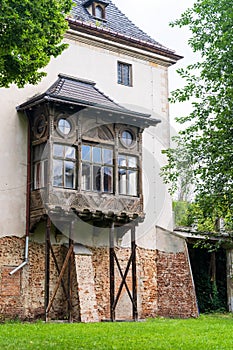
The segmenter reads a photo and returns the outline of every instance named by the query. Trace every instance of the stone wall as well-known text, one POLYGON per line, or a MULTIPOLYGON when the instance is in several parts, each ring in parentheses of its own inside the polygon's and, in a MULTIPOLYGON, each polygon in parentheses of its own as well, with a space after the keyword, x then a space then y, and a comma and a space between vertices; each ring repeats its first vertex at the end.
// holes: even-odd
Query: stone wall
MULTIPOLYGON (((171 253, 140 248, 138 247, 136 252, 137 260, 137 281, 139 318, 162 316, 169 317, 192 317, 197 316, 196 300, 187 256, 185 252, 171 253)), ((10 277, 9 272, 23 261, 24 253, 24 240, 16 237, 5 237, 0 239, 0 319, 12 318, 29 319, 44 318, 45 245, 29 241, 29 263, 22 269, 10 277)), ((110 318, 109 265, 109 251, 107 247, 89 249, 93 254, 88 256, 75 255, 72 265, 72 286, 73 320, 86 322, 106 320, 110 318)), ((63 290, 60 284, 50 315, 50 319, 64 319, 68 318, 67 301, 63 290)), ((132 304, 124 286, 116 310, 116 319, 132 319, 132 304)), ((131 253, 130 249, 116 248, 116 252, 123 274, 131 253)), ((50 282, 50 299, 58 279, 58 274, 52 256, 50 262, 51 277, 50 282)), ((53 249, 58 261, 59 268, 61 268, 68 249, 64 246, 54 245, 53 249)), ((119 269, 115 266, 116 288, 118 291, 121 281, 119 269)), ((127 280, 128 287, 132 292, 132 276, 130 268, 127 280)), ((67 286, 67 273, 65 273, 64 282, 67 286)))

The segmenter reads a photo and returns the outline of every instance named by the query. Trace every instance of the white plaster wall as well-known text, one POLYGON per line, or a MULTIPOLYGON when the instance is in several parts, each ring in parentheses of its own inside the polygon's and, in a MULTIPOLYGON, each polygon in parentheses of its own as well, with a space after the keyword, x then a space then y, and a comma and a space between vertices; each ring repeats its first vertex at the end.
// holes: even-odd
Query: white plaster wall
POLYGON ((153 117, 162 119, 162 123, 157 128, 152 127, 146 130, 144 137, 144 162, 143 166, 146 220, 137 230, 138 234, 141 238, 141 245, 152 248, 154 237, 153 228, 158 225, 167 229, 172 229, 172 221, 171 200, 159 175, 160 167, 166 161, 160 151, 169 146, 169 130, 167 97, 168 93, 167 82, 167 69, 147 59, 142 60, 116 50, 105 49, 101 47, 95 47, 72 40, 66 40, 70 44, 68 49, 59 57, 51 60, 50 64, 45 68, 48 74, 38 86, 28 86, 23 89, 18 89, 13 86, 9 89, 0 89, 0 100, 2 109, 1 120, 2 127, 0 131, 1 143, 1 156, 0 195, 0 210, 1 214, 0 227, 0 235, 13 235, 22 236, 25 232, 26 176, 26 158, 27 141, 26 118, 17 114, 15 107, 34 95, 43 92, 56 80, 59 73, 63 73, 77 77, 95 81, 98 88, 117 102, 133 110, 143 111, 152 114, 153 117), (117 84, 117 60, 132 64, 133 74, 133 87, 128 87, 117 84), (142 238, 150 232, 152 232, 151 240, 142 238))

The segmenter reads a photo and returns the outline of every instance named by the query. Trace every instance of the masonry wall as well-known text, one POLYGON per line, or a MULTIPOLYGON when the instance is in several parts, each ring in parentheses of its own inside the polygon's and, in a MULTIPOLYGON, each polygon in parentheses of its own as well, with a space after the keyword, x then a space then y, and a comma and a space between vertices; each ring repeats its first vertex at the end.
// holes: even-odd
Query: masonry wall
POLYGON ((181 252, 176 254, 172 253, 158 252, 157 267, 158 298, 158 315, 166 317, 178 317, 180 318, 197 317, 198 315, 195 292, 193 286, 189 268, 188 260, 186 254, 181 252))
MULTIPOLYGON (((44 303, 45 271, 45 248, 44 244, 30 242, 29 247, 29 261, 27 265, 10 277, 9 272, 22 263, 24 255, 24 240, 13 236, 11 237, 5 237, 0 239, 0 320, 9 319, 29 319, 44 318, 44 303)), ((61 287, 59 287, 51 314, 51 318, 62 319, 66 318, 67 310, 64 293, 61 287)), ((58 277, 58 273, 55 267, 53 260, 51 258, 50 268, 51 272, 50 295, 52 294, 58 277)), ((55 246, 53 248, 55 253, 58 258, 58 263, 61 268, 66 252, 65 247, 55 246)))
MULTIPOLYGON (((194 292, 186 252, 170 253, 154 250, 144 249, 138 247, 136 252, 137 258, 137 274, 138 310, 140 319, 159 316, 172 317, 197 317, 197 311, 194 292)), ((5 237, 0 240, 0 320, 9 319, 44 319, 44 291, 45 269, 45 245, 33 242, 29 242, 29 263, 24 268, 10 277, 9 272, 21 263, 24 255, 24 240, 16 237, 5 237)), ((110 319, 109 288, 109 250, 105 247, 89 249, 93 255, 74 255, 72 274, 73 316, 73 321, 92 322, 110 319)), ((67 319, 67 303, 63 290, 60 285, 53 306, 49 315, 51 319, 67 319)), ((132 318, 132 305, 126 290, 124 286, 116 310, 116 319, 128 320, 132 318)), ((130 249, 124 248, 116 248, 116 253, 123 272, 124 273, 130 254, 130 249)), ((55 245, 53 247, 60 269, 68 249, 63 246, 55 245)), ((51 271, 50 292, 51 297, 58 279, 58 273, 51 257, 50 267, 51 271)), ((116 265, 115 269, 116 283, 116 291, 120 287, 121 279, 119 271, 116 265)), ((132 277, 130 268, 127 279, 128 289, 132 292, 132 277)), ((65 285, 68 278, 65 273, 64 279, 65 285)))

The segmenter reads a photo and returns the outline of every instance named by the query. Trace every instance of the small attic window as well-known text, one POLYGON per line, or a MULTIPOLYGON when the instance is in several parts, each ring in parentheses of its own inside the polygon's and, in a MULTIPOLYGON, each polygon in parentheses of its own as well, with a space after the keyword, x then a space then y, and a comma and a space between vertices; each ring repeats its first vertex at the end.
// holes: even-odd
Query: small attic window
POLYGON ((103 8, 99 5, 98 4, 95 8, 95 17, 100 18, 98 19, 103 19, 104 17, 104 12, 103 8))
POLYGON ((94 17, 99 19, 104 20, 105 18, 105 6, 97 2, 93 2, 92 7, 92 13, 94 17))

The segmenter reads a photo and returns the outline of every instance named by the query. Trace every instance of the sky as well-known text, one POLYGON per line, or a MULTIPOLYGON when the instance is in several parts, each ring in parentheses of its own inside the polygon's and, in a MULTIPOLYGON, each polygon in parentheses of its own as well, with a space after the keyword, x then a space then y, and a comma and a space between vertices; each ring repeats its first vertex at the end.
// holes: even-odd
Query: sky
MULTIPOLYGON (((195 0, 183 0, 179 1, 171 0, 112 0, 115 4, 131 21, 157 41, 170 49, 173 49, 178 54, 185 57, 173 66, 169 68, 169 90, 171 91, 183 86, 185 82, 179 76, 176 72, 177 68, 185 67, 197 59, 188 44, 188 40, 191 35, 187 28, 177 28, 179 27, 171 28, 168 23, 179 18, 182 13, 188 8, 193 6, 195 0)), ((188 102, 182 103, 170 104, 170 116, 172 124, 176 129, 180 127, 174 122, 175 117, 185 115, 191 111, 191 104, 188 102)))

